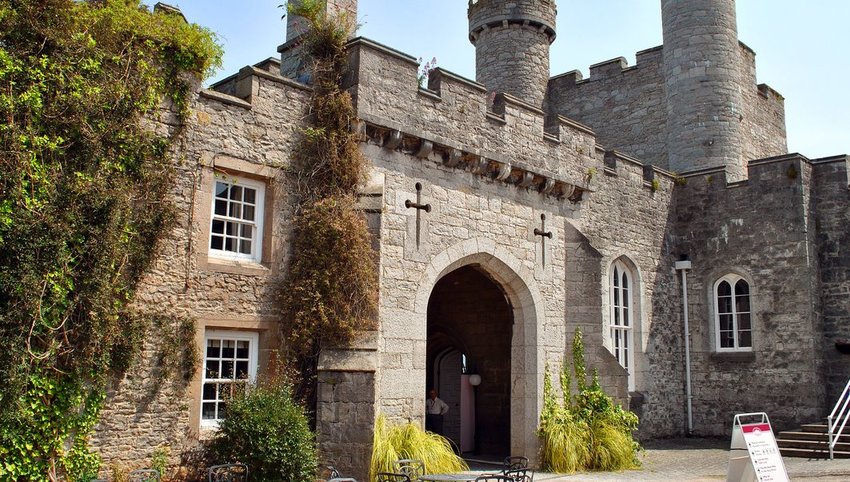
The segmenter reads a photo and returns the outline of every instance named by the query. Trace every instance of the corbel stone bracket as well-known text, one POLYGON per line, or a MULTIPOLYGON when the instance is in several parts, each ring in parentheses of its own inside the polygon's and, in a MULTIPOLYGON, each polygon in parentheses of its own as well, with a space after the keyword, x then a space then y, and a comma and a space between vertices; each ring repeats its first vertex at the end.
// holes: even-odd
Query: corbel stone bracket
POLYGON ((401 128, 389 126, 369 119, 361 120, 352 126, 352 131, 364 133, 361 137, 363 142, 370 142, 389 150, 401 150, 421 160, 427 159, 433 154, 439 154, 445 167, 462 170, 487 179, 514 185, 519 188, 536 191, 545 196, 577 203, 581 201, 584 193, 588 191, 588 187, 576 185, 499 159, 492 159, 474 149, 464 149, 447 140, 428 139, 414 133, 404 132, 401 128))

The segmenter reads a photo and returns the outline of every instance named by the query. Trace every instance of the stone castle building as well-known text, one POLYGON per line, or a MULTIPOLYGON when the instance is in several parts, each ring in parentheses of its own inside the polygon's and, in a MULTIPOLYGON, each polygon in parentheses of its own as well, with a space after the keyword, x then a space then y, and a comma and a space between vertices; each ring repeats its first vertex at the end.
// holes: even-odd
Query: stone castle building
MULTIPOLYGON (((735 413, 765 411, 779 429, 825 418, 850 375, 848 360, 839 350, 850 336, 850 215, 847 155, 812 160, 787 151, 782 95, 755 80, 754 52, 737 39, 734 0, 662 0, 664 45, 639 52, 632 67, 622 57, 592 65, 588 79, 576 71, 550 77, 548 50, 557 33, 555 0, 469 0, 469 39, 476 48, 476 81, 437 68, 420 87, 416 58, 362 37, 350 40, 347 87, 355 100, 363 152, 371 161, 371 180, 360 200, 374 237, 380 276, 379 328, 348 349, 326 350, 320 360, 317 432, 323 456, 349 474, 362 477, 368 465, 374 419, 381 413, 395 421, 423 421, 426 389, 436 386, 450 406, 446 432, 464 451, 535 456, 545 366, 557 368, 568 355, 574 330, 584 332, 589 367, 598 368, 604 388, 640 414, 640 439, 684 435, 728 436, 735 413)), ((106 461, 146 461, 155 446, 166 445, 178 456, 215 428, 228 380, 262 373, 279 345, 275 291, 288 263, 293 202, 285 173, 312 94, 299 60, 297 23, 291 18, 287 42, 280 46, 281 60, 266 60, 198 92, 174 155, 180 174, 173 189, 179 220, 139 293, 139 304, 166 308, 197 320, 196 343, 204 361, 187 389, 169 385, 151 393, 156 371, 143 363, 112 388, 94 442, 106 461)), ((327 8, 357 14, 357 0, 332 0, 327 8)))

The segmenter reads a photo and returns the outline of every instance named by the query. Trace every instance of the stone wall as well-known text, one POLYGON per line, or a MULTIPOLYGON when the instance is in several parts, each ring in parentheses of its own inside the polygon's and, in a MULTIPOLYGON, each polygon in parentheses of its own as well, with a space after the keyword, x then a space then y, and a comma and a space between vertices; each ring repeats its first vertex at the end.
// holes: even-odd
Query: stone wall
MULTIPOLYGON (((245 68, 231 82, 242 98, 204 90, 193 100, 185 128, 172 153, 177 169, 171 200, 175 208, 174 226, 160 245, 156 260, 140 284, 135 303, 140 309, 192 318, 196 321, 196 344, 202 354, 205 329, 238 329, 259 333, 259 371, 269 364, 278 345, 276 293, 286 260, 292 202, 286 180, 279 169, 288 165, 295 142, 294 132, 302 125, 310 90, 259 69, 245 68), (214 172, 243 176, 263 182, 266 187, 263 251, 261 262, 238 262, 211 258, 208 253, 214 172)), ((157 371, 155 357, 159 340, 147 339, 144 356, 126 375, 111 387, 92 443, 102 455, 105 465, 117 464, 132 468, 143 468, 158 445, 168 447, 176 464, 183 452, 190 451, 207 435, 199 434, 201 367, 187 385, 166 384, 159 390, 152 390, 161 374, 157 371)), ((158 122, 174 126, 176 118, 165 114, 158 122)))
POLYGON ((590 195, 582 210, 581 222, 576 224, 576 237, 583 237, 595 253, 596 261, 575 274, 569 269, 566 274, 571 286, 567 311, 577 310, 576 322, 589 337, 585 336, 588 351, 595 348, 599 354, 595 359, 588 357, 588 364, 599 365, 602 375, 613 376, 619 367, 608 351, 611 345, 608 333, 610 326, 609 272, 613 263, 619 259, 630 268, 634 285, 633 312, 635 389, 643 399, 640 436, 644 438, 675 435, 682 433, 683 405, 683 349, 680 313, 681 298, 677 293, 677 282, 671 270, 677 253, 669 233, 674 222, 672 207, 674 190, 679 188, 673 178, 663 171, 644 165, 629 157, 607 152, 604 170, 600 173, 596 191, 590 195))
MULTIPOLYGON (((600 145, 622 152, 658 167, 668 168, 668 132, 667 105, 662 56, 664 48, 660 46, 636 53, 636 64, 630 67, 622 57, 590 66, 590 76, 585 79, 579 71, 573 71, 550 78, 545 110, 551 114, 559 114, 585 124, 595 131, 600 145)), ((781 95, 765 84, 756 85, 755 53, 744 44, 739 43, 740 59, 740 77, 733 80, 742 93, 740 126, 742 133, 743 160, 758 159, 784 154, 787 150, 784 116, 784 100, 781 95)))
POLYGON ((818 313, 817 268, 815 263, 814 220, 809 204, 812 170, 810 164, 799 156, 789 155, 750 163, 748 181, 729 184, 722 170, 709 171, 687 177, 687 184, 678 193, 674 232, 682 253, 689 255, 693 267, 688 274, 688 284, 694 405, 694 430, 696 434, 727 436, 734 414, 765 411, 779 431, 824 417, 824 389, 820 382, 820 342, 818 313), (729 273, 740 275, 749 282, 753 332, 752 352, 718 352, 715 341, 713 286, 717 279, 729 273))
POLYGON ((744 160, 754 160, 777 156, 787 153, 787 140, 785 124, 784 99, 782 95, 764 83, 757 84, 755 57, 756 53, 746 45, 739 42, 741 57, 741 71, 742 79, 741 84, 743 100, 743 117, 742 121, 743 151, 744 160))
POLYGON ((569 353, 568 341, 578 326, 585 333, 589 365, 600 369, 605 388, 625 403, 628 398, 624 373, 605 346, 608 298, 608 269, 615 260, 626 256, 633 263, 639 283, 638 391, 646 393, 642 429, 647 437, 681 433, 683 425, 682 345, 675 277, 671 272, 674 256, 668 244, 673 176, 627 157, 598 149, 592 131, 560 118, 557 130, 544 125, 542 112, 520 103, 505 102, 501 116, 489 108, 484 88, 441 70, 434 73, 429 91, 415 87, 415 63, 404 55, 361 39, 353 44, 351 84, 370 144, 363 150, 384 176, 386 207, 382 222, 381 360, 378 377, 379 409, 394 419, 421 418, 426 367, 421 356, 426 344, 424 311, 433 282, 457 267, 477 262, 504 288, 516 311, 512 357, 527 359, 525 368, 536 382, 530 386, 529 401, 512 418, 526 418, 527 430, 538 418, 543 360, 558 366, 569 353), (473 162, 481 158, 530 169, 574 183, 586 191, 577 203, 544 195, 539 189, 514 186, 473 162), (421 184, 423 201, 431 204, 432 212, 422 215, 422 245, 414 247, 415 212, 403 203, 415 198, 414 184, 421 184), (541 212, 554 235, 544 248, 532 231, 540 226, 541 212), (473 158, 451 166, 447 161, 453 148, 473 158), (534 338, 519 343, 516 333, 534 338), (424 141, 429 141, 430 150, 422 156, 424 141), (540 266, 544 249, 547 254, 545 267, 540 266), (526 290, 531 299, 520 305, 526 290), (537 314, 523 313, 531 307, 537 314))
POLYGON ((823 327, 822 337, 819 341, 825 360, 823 378, 827 388, 827 411, 831 409, 850 377, 850 355, 839 352, 838 347, 848 350, 850 342, 850 250, 850 201, 850 182, 848 178, 848 156, 836 156, 813 161, 813 190, 815 213, 815 225, 817 229, 817 259, 820 265, 820 301, 822 305, 823 327))
POLYGON ((547 113, 557 113, 587 125, 597 134, 599 143, 607 148, 617 150, 662 168, 667 166, 666 139, 667 116, 662 69, 661 46, 638 52, 636 65, 629 67, 623 57, 596 64, 590 67, 590 77, 584 80, 580 71, 573 71, 553 77, 549 82, 547 96, 547 113))

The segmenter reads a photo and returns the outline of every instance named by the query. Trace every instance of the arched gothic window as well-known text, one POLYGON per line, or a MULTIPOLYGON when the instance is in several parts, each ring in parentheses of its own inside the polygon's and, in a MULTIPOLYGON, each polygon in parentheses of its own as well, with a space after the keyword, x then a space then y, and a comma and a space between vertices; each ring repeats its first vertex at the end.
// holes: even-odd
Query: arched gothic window
POLYGON ((629 373, 629 389, 634 390, 634 373, 633 366, 634 362, 633 345, 634 306, 633 299, 634 286, 630 270, 620 260, 613 264, 610 274, 610 332, 611 350, 618 361, 629 373))
POLYGON ((716 281, 714 286, 715 330, 715 340, 717 351, 751 351, 753 342, 750 301, 750 290, 749 283, 739 275, 729 274, 716 281))

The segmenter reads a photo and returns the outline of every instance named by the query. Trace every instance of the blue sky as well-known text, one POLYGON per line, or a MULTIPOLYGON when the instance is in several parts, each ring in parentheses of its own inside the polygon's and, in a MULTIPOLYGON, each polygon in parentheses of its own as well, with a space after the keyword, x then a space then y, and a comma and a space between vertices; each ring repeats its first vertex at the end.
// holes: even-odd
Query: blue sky
MULTIPOLYGON (((737 0, 739 38, 757 52, 758 82, 770 85, 785 97, 789 150, 814 158, 850 152, 850 55, 850 37, 845 33, 850 17, 850 0, 737 0)), ((551 75, 578 69, 587 77, 590 64, 622 56, 632 65, 635 52, 662 44, 659 0, 558 0, 557 36, 551 50, 551 75)), ((360 35, 424 59, 437 57, 437 65, 474 80, 474 50, 467 38, 466 0, 359 0, 360 35)), ((183 11, 189 21, 206 26, 218 34, 225 48, 224 67, 212 80, 224 77, 244 66, 278 55, 276 49, 285 39, 285 21, 281 20, 283 0, 170 0, 183 11)))

